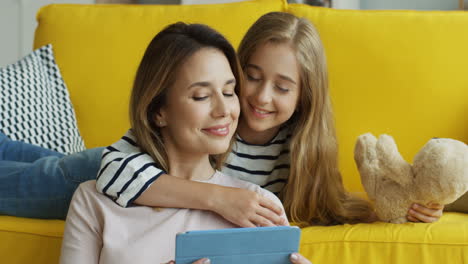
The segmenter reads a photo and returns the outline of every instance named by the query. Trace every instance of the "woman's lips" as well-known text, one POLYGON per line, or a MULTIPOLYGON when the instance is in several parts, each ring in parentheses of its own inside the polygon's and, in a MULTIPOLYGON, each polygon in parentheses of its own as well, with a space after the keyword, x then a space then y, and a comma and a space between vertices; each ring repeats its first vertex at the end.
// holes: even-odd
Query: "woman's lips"
POLYGON ((217 136, 225 136, 229 135, 230 130, 229 128, 230 124, 224 124, 226 125, 221 125, 205 128, 201 130, 204 131, 206 133, 217 136))

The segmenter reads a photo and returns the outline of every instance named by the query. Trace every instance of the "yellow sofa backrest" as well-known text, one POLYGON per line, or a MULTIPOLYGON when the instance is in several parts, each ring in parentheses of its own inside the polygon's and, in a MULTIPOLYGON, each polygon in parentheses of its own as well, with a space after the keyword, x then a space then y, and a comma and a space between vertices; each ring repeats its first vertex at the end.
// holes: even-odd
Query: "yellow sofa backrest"
POLYGON ((39 25, 36 31, 35 48, 51 43, 75 108, 79 127, 88 148, 114 143, 129 127, 127 108, 134 74, 146 46, 155 34, 168 24, 178 21, 205 23, 219 30, 237 47, 243 35, 251 24, 261 15, 270 11, 285 11, 310 20, 316 25, 324 42, 329 66, 330 86, 337 124, 338 139, 340 144, 340 161, 346 187, 353 191, 362 191, 358 173, 353 160, 353 147, 357 136, 368 131, 376 134, 387 133, 394 136, 404 157, 411 161, 415 153, 432 137, 448 137, 468 142, 468 78, 466 74, 468 67, 468 12, 365 11, 357 10, 336 10, 296 4, 287 5, 283 0, 258 0, 227 4, 184 6, 78 5, 51 5, 44 8, 38 14, 39 25))
POLYGON ((129 98, 135 73, 146 48, 154 36, 166 26, 179 21, 190 23, 204 23, 221 32, 236 48, 249 26, 263 14, 272 11, 280 11, 284 9, 284 2, 279 0, 257 0, 245 2, 205 5, 86 5, 64 4, 49 5, 41 9, 37 15, 38 25, 35 36, 35 47, 39 47, 48 43, 52 43, 57 62, 70 92, 71 99, 76 111, 78 126, 88 148, 109 145, 119 139, 129 129, 128 112, 129 98))
POLYGON ((370 132, 376 135, 387 133, 394 137, 403 156, 411 163, 414 156, 427 141, 434 137, 442 137, 453 138, 468 143, 468 12, 444 11, 383 11, 339 10, 318 8, 297 4, 290 4, 287 11, 301 17, 306 17, 316 25, 324 43, 328 61, 330 86, 337 125, 338 140, 340 145, 340 160, 346 186, 355 191, 361 190, 359 176, 353 158, 355 140, 361 134, 370 132))

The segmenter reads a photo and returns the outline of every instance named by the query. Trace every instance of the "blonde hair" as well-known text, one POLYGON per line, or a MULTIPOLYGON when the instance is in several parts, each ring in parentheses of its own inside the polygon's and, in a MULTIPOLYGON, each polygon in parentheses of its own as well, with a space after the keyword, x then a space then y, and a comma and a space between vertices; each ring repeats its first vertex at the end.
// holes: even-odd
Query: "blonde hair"
MULTIPOLYGON (((236 92, 242 84, 242 71, 234 49, 230 43, 219 33, 206 25, 196 24, 187 24, 180 22, 168 26, 155 36, 147 48, 137 71, 130 100, 129 111, 131 126, 139 147, 153 158, 157 167, 169 172, 170 167, 162 136, 155 120, 156 114, 166 103, 166 94, 177 77, 178 70, 194 53, 203 48, 214 48, 220 50, 226 56, 236 80, 236 92)), ((229 151, 218 155, 210 155, 210 161, 215 169, 220 169, 229 151)))
POLYGON ((373 212, 369 202, 350 195, 344 188, 338 165, 338 146, 335 132, 334 121, 328 88, 328 74, 325 54, 318 32, 308 19, 298 18, 291 14, 279 12, 272 12, 263 16, 252 25, 244 37, 238 49, 238 53, 241 66, 245 67, 258 46, 267 42, 290 44, 295 51, 296 58, 300 66, 300 92, 297 110, 286 124, 294 131, 290 145, 290 174, 286 185, 281 193, 283 203, 289 220, 301 226, 314 225, 329 225, 367 221, 373 212))

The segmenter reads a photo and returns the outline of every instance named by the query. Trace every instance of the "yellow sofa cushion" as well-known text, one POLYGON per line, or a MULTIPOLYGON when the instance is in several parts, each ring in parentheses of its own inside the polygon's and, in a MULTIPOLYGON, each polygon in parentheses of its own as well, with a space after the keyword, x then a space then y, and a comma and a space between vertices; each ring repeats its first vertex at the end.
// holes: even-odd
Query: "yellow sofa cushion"
POLYGON ((52 42, 56 59, 69 90, 71 99, 75 108, 78 126, 88 148, 109 145, 119 139, 129 127, 128 114, 128 103, 133 80, 138 65, 147 46, 156 33, 169 24, 179 21, 191 23, 203 23, 221 31, 236 47, 250 25, 264 13, 284 10, 286 4, 281 0, 258 0, 252 1, 224 4, 200 5, 59 5, 50 5, 41 9, 37 16, 38 26, 36 30, 34 47, 39 47, 52 42))
POLYGON ((61 245, 65 222, 61 220, 49 220, 31 219, 6 216, 0 216, 0 263, 17 264, 29 263, 46 264, 58 263, 60 254, 61 245))
POLYGON ((419 223, 394 224, 386 223, 361 224, 326 227, 310 227, 302 229, 302 236, 300 248, 300 252, 307 256, 314 263, 388 263, 407 264, 422 263, 426 264, 437 263, 468 263, 468 215, 457 213, 445 213, 439 221, 431 224, 419 223))
POLYGON ((428 140, 434 137, 446 137, 468 142, 468 124, 466 116, 468 112, 468 80, 467 76, 468 62, 468 12, 410 11, 383 11, 339 10, 313 7, 299 4, 290 4, 287 9, 290 13, 307 18, 315 24, 319 31, 325 47, 329 69, 330 87, 337 125, 338 141, 340 145, 340 162, 345 184, 352 191, 362 191, 359 175, 354 162, 353 155, 355 141, 360 134, 370 132, 376 135, 387 133, 394 137, 402 154, 408 162, 412 162, 413 157, 428 140))
MULTIPOLYGON (((410 223, 400 225, 385 223, 346 225, 327 227, 310 227, 302 229, 300 252, 315 263, 390 263, 406 264, 423 263, 427 264, 436 263, 464 263, 463 260, 468 260, 468 214, 447 213, 437 222, 432 224, 410 223)), ((0 258, 2 263, 15 264, 27 263, 42 264, 58 263, 64 225, 64 221, 54 220, 40 220, 0 216, 0 258)))

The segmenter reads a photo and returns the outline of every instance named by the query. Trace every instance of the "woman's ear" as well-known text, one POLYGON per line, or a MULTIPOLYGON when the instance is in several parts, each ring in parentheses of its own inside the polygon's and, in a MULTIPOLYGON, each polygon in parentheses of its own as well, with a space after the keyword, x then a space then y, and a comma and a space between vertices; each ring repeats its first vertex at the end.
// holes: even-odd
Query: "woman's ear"
POLYGON ((166 118, 166 114, 164 110, 164 109, 161 108, 155 115, 154 118, 157 126, 161 128, 167 126, 166 118))

